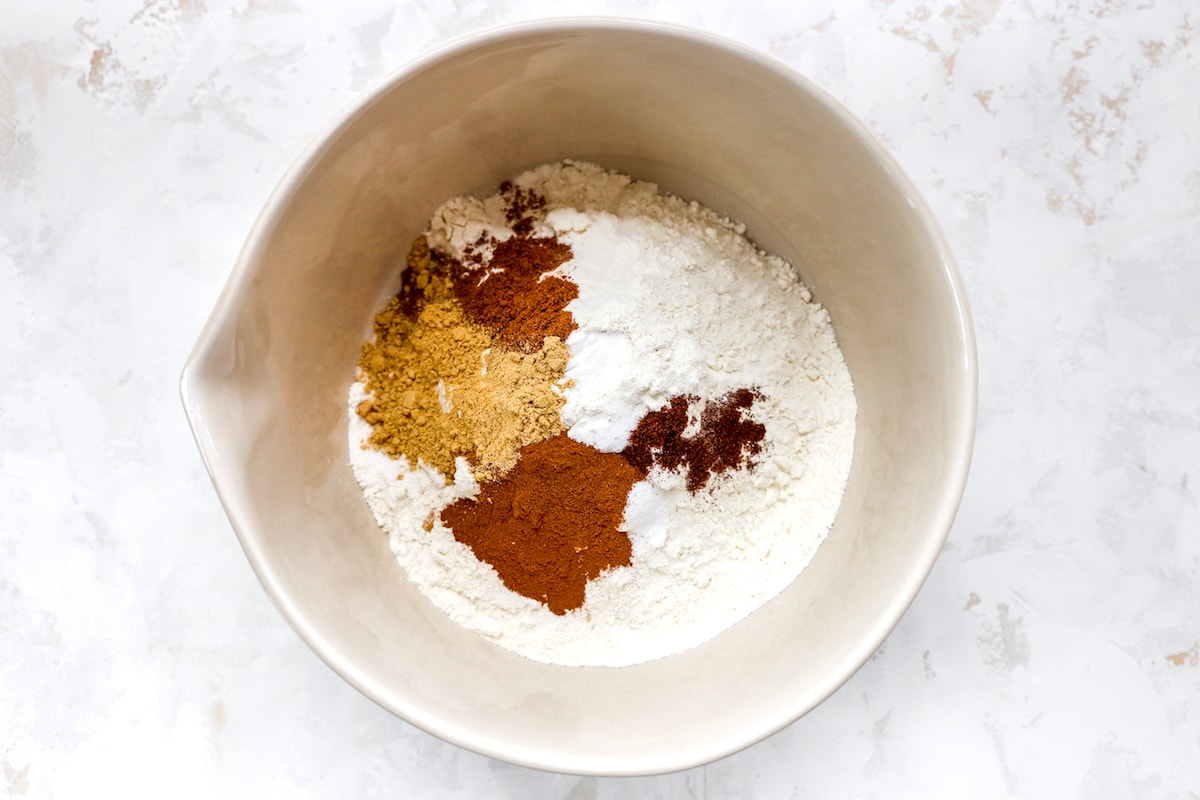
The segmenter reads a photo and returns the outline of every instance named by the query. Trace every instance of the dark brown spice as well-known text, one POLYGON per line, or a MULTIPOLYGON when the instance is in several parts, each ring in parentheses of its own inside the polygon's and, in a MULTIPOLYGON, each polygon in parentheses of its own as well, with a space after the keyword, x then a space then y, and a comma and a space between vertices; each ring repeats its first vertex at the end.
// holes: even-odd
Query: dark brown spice
POLYGON ((693 436, 685 437, 691 405, 700 401, 698 397, 688 395, 675 397, 662 409, 649 413, 640 420, 623 454, 627 461, 645 475, 655 465, 671 471, 685 468, 687 490, 693 493, 704 487, 713 476, 749 463, 750 458, 760 453, 765 432, 765 426, 749 418, 746 413, 759 395, 754 389, 740 388, 708 403, 700 414, 699 429, 693 436))
POLYGON ((528 351, 538 348, 546 336, 557 336, 564 341, 576 327, 573 317, 565 308, 578 294, 578 287, 568 279, 545 275, 572 258, 571 247, 552 238, 530 238, 514 236, 495 245, 492 257, 483 269, 470 269, 460 264, 455 265, 453 278, 455 294, 471 321, 493 330, 502 344, 510 349, 528 351))
POLYGON ((511 225, 519 222, 535 213, 545 209, 546 201, 544 197, 530 189, 523 189, 513 184, 509 181, 505 181, 500 186, 500 191, 505 201, 505 209, 506 221, 511 225))

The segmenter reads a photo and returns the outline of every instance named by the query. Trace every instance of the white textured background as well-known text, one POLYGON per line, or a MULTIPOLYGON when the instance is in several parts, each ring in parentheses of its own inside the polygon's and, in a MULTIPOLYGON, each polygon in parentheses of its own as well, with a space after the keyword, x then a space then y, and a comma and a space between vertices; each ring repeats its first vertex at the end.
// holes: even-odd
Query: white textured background
POLYGON ((0 0, 0 797, 790 798, 893 797, 1200 798, 1200 5, 1194 0, 778 0, 751 5, 667 0, 585 3, 518 0, 289 2, 285 0, 0 0), (979 432, 968 492, 948 544, 922 593, 879 653, 827 704, 764 743, 702 769, 657 778, 606 780, 544 774, 489 760, 440 742, 377 709, 323 665, 286 626, 256 582, 213 493, 184 422, 176 377, 261 204, 292 158, 360 89, 445 38, 497 23, 583 11, 673 21, 725 34, 780 57, 840 97, 890 145, 937 211, 959 258, 977 321, 981 370, 979 432))

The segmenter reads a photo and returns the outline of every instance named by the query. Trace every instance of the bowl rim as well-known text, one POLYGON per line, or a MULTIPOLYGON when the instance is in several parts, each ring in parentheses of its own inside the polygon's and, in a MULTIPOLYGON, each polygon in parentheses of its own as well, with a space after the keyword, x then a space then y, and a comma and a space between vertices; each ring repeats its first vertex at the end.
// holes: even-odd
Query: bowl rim
POLYGON ((182 369, 179 385, 183 408, 209 476, 254 573, 288 624, 333 671, 382 708, 439 739, 489 757, 540 770, 593 776, 632 776, 662 774, 696 767, 736 753, 777 733, 828 699, 866 663, 896 626, 926 581, 950 532, 965 490, 974 444, 978 403, 978 371, 975 333, 964 285, 946 236, 924 197, 884 143, 837 98, 779 58, 727 37, 683 25, 617 16, 572 15, 492 26, 450 38, 376 79, 322 126, 284 172, 255 219, 224 286, 182 369), (966 404, 957 430, 951 430, 946 482, 932 501, 930 533, 908 563, 902 586, 872 627, 863 631, 843 667, 790 703, 780 703, 768 723, 735 735, 720 735, 682 750, 673 747, 629 762, 562 751, 541 751, 480 735, 408 705, 403 698, 384 690, 338 651, 299 609, 264 555, 248 512, 217 468, 218 454, 207 432, 198 370, 213 348, 217 330, 225 328, 236 306, 235 298, 244 291, 282 210, 332 143, 393 87, 442 62, 479 48, 522 37, 585 32, 629 32, 664 36, 720 50, 780 77, 814 99, 866 148, 879 168, 887 172, 935 247, 942 276, 954 301, 962 362, 957 389, 966 404))

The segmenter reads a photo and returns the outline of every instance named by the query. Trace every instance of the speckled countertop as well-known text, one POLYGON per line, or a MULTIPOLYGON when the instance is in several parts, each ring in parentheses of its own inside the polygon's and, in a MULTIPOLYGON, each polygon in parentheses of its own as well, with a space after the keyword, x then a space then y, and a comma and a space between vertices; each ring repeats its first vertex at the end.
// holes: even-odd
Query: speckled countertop
POLYGON ((25 797, 817 798, 848 797, 1200 798, 1200 66, 1200 7, 1190 0, 861 0, 727 4, 673 0, 582 3, 507 1, 63 0, 50 4, 0 0, 0 796, 25 797), (266 195, 305 142, 372 80, 452 36, 501 22, 584 12, 674 21, 730 36, 781 58, 840 97, 887 142, 935 207, 959 259, 976 318, 981 369, 979 425, 973 469, 959 518, 928 583, 886 644, 832 699, 784 731, 747 751, 697 770, 655 778, 607 780, 545 774, 489 760, 436 740, 382 711, 329 671, 286 625, 255 580, 217 501, 188 432, 175 389, 179 370, 266 195))

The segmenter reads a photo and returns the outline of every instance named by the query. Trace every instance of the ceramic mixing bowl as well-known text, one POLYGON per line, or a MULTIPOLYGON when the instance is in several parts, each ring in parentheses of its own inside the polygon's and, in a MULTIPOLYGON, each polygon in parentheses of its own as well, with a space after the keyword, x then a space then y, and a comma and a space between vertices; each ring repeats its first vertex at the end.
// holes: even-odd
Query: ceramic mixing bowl
POLYGON ((583 774, 645 774, 687 768, 736 751, 785 726, 827 698, 875 651, 917 593, 949 531, 965 481, 975 420, 976 364, 969 310, 950 252, 924 201, 887 152, 846 110, 822 90, 769 57, 709 35, 653 24, 571 19, 500 29, 454 43, 396 72, 370 91, 298 160, 267 203, 183 372, 182 391, 187 414, 221 500, 259 579, 292 626, 331 667, 379 705, 444 740, 518 764, 583 774), (853 466, 837 522, 811 564, 787 590, 743 621, 700 647, 668 658, 625 668, 567 668, 528 661, 455 625, 406 580, 363 499, 347 460, 346 395, 372 316, 397 285, 397 269, 434 208, 450 196, 487 191, 525 168, 568 156, 627 172, 746 223, 749 237, 792 262, 830 314, 855 385, 859 409, 853 466))

